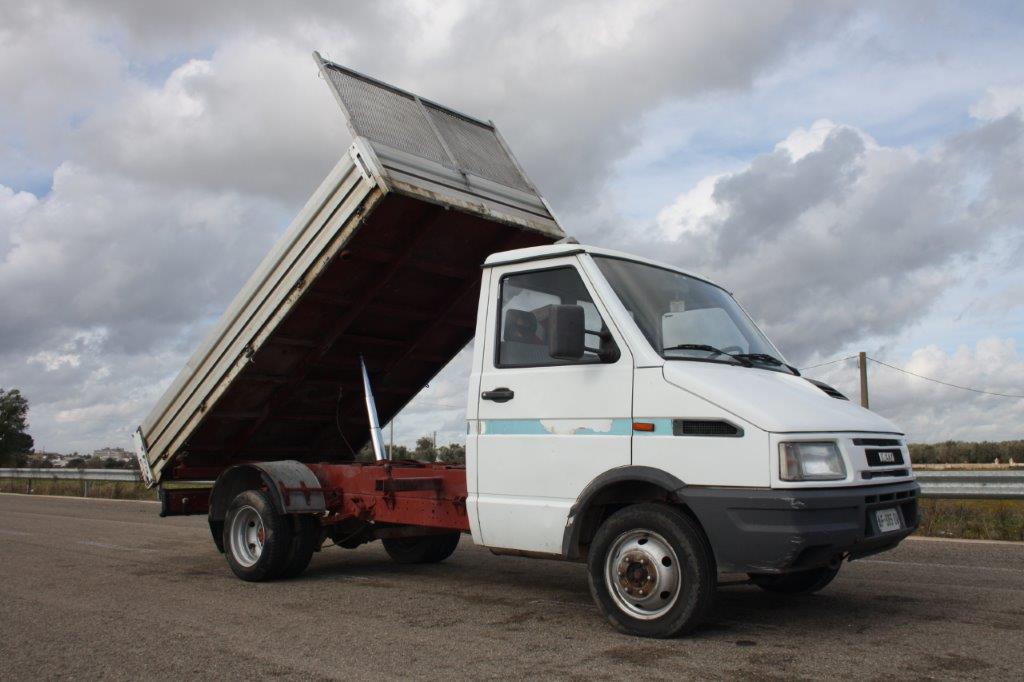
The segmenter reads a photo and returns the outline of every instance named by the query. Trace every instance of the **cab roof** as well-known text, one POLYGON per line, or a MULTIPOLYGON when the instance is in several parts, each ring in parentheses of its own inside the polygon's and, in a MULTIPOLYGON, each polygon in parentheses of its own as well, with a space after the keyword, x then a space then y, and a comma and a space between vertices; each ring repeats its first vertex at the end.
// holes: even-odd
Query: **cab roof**
POLYGON ((669 270, 710 283, 722 288, 719 284, 701 274, 686 270, 674 265, 659 261, 649 259, 629 253, 601 247, 575 243, 558 243, 547 245, 509 250, 495 253, 488 256, 484 263, 484 268, 515 263, 554 258, 584 253, 594 256, 603 256, 621 259, 669 270))

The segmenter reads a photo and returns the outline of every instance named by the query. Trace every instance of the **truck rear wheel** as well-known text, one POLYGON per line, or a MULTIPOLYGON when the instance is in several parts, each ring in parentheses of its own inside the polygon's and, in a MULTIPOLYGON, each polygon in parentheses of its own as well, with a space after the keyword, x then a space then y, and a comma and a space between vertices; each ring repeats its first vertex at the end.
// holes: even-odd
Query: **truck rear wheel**
POLYGON ((427 563, 438 563, 449 557, 455 551, 462 533, 452 533, 404 538, 388 538, 382 539, 382 543, 389 556, 397 563, 404 564, 427 563))
POLYGON ((756 585, 766 591, 787 594, 810 594, 818 591, 829 585, 839 572, 839 567, 831 567, 827 566, 808 570, 785 574, 749 574, 751 581, 756 585))
POLYGON ((286 566, 293 540, 293 533, 287 519, 278 514, 273 504, 263 492, 256 490, 247 490, 238 494, 230 504, 225 517, 223 543, 228 564, 237 577, 247 581, 256 582, 270 580, 279 576, 286 566))
POLYGON ((716 569, 713 557, 699 527, 682 512, 666 505, 645 503, 624 508, 607 519, 597 531, 588 553, 588 577, 592 595, 599 609, 618 630, 632 635, 663 638, 688 633, 702 621, 711 605, 716 587, 716 569))
POLYGON ((313 518, 308 515, 296 515, 292 542, 283 568, 280 574, 281 578, 293 578, 301 575, 308 566, 312 556, 318 545, 319 528, 313 518))

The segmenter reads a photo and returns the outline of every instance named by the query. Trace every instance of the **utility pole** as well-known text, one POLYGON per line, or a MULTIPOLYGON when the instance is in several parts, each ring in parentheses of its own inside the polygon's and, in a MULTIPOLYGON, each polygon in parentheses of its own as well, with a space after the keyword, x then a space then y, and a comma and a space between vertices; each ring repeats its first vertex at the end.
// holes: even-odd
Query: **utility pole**
POLYGON ((394 417, 389 424, 389 458, 393 455, 394 451, 394 417))
POLYGON ((862 407, 869 408, 868 380, 867 375, 867 359, 866 352, 861 351, 858 356, 859 361, 860 383, 860 400, 862 407))

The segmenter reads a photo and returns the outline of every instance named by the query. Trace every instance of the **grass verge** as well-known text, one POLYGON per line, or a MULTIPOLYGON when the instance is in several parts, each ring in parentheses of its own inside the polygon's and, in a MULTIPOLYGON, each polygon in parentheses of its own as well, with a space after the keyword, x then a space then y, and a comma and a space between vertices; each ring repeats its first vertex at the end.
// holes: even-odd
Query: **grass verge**
MULTIPOLYGON (((0 492, 15 493, 27 493, 43 495, 76 496, 83 496, 84 489, 82 481, 60 480, 32 480, 30 489, 30 481, 25 479, 0 479, 0 492)), ((140 500, 158 500, 156 490, 147 490, 143 484, 134 482, 122 481, 94 481, 90 483, 89 497, 94 498, 140 500)))
POLYGON ((920 498, 921 524, 916 534, 926 536, 1015 541, 1024 541, 1024 500, 965 500, 920 498))

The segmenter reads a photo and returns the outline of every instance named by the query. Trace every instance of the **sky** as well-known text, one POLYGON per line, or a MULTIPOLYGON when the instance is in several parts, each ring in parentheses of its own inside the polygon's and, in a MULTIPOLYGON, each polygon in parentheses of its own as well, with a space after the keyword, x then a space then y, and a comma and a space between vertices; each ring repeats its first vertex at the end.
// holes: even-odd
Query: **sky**
MULTIPOLYGON (((564 229, 581 241, 655 257, 706 275, 733 292, 792 364, 803 368, 865 352, 886 364, 947 382, 1005 394, 1024 394, 1024 9, 1019 3, 669 2, 487 2, 467 0, 355 3, 84 0, 0 2, 0 388, 18 388, 30 401, 29 423, 38 450, 87 452, 102 446, 130 447, 131 434, 296 212, 350 143, 343 118, 311 58, 312 52, 498 124, 525 170, 552 206, 564 229)), ((896 421, 914 442, 1024 438, 1024 401, 949 388, 873 363, 869 367, 872 409, 896 421)), ((395 421, 397 443, 437 430, 440 443, 463 435, 468 350, 460 354, 395 421)), ((857 398, 857 363, 843 359, 805 372, 857 398)))

